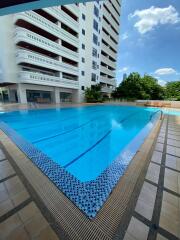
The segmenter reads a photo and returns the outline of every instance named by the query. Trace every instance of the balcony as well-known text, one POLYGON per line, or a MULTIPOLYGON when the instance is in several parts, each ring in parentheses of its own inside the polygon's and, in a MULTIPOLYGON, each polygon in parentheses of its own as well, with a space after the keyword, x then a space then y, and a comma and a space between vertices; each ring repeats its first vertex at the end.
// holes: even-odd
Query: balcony
POLYGON ((119 16, 115 10, 112 5, 109 1, 105 1, 104 3, 108 9, 114 17, 115 18, 118 23, 119 21, 119 16))
POLYGON ((115 79, 111 79, 103 76, 100 76, 100 82, 114 86, 116 86, 116 82, 115 79))
POLYGON ((101 90, 102 93, 106 93, 111 94, 114 89, 109 87, 102 87, 101 90))
POLYGON ((116 39, 117 34, 112 30, 111 25, 107 23, 103 18, 102 21, 102 25, 110 35, 116 39))
POLYGON ((68 26, 72 28, 77 32, 79 32, 79 23, 71 18, 70 16, 61 10, 57 10, 59 9, 56 7, 50 7, 52 8, 47 8, 43 9, 43 10, 57 18, 60 22, 62 22, 68 26))
POLYGON ((107 46, 103 43, 100 45, 102 46, 102 50, 108 54, 110 56, 116 59, 117 56, 118 55, 114 52, 107 46))
MULTIPOLYGON (((116 29, 117 29, 118 31, 119 27, 117 23, 110 14, 111 13, 107 13, 109 12, 103 7, 103 14, 108 20, 109 18, 109 20, 115 28, 116 29)), ((117 16, 117 13, 116 14, 117 16)))
POLYGON ((115 77, 115 72, 111 70, 106 67, 102 66, 100 66, 100 71, 107 75, 112 76, 114 79, 115 77))
POLYGON ((73 60, 78 62, 79 54, 66 48, 50 40, 35 33, 24 28, 18 27, 15 30, 15 42, 16 44, 20 42, 26 42, 30 44, 34 45, 38 47, 54 53, 59 55, 60 56, 68 57, 73 60))
POLYGON ((51 76, 44 74, 34 72, 22 71, 18 74, 18 78, 19 82, 23 83, 38 84, 52 86, 61 87, 65 88, 78 89, 79 87, 79 82, 63 78, 55 77, 56 76, 51 76))
POLYGON ((48 20, 47 19, 32 11, 27 11, 29 12, 24 12, 14 15, 14 22, 16 22, 21 19, 30 23, 50 33, 58 38, 68 42, 77 47, 78 47, 79 43, 79 39, 74 36, 63 29, 57 25, 48 20))
POLYGON ((107 35, 103 30, 102 32, 102 37, 112 48, 116 50, 118 48, 118 44, 117 44, 113 41, 111 40, 109 35, 107 35))
POLYGON ((40 66, 42 67, 51 69, 57 71, 61 71, 76 75, 78 76, 78 68, 70 65, 53 59, 40 54, 35 53, 27 50, 19 49, 16 54, 16 60, 17 64, 28 63, 34 65, 40 66))
POLYGON ((113 67, 111 68, 116 68, 116 62, 111 61, 109 58, 101 54, 101 60, 109 66, 113 67))
MULTIPOLYGON (((118 12, 122 11, 121 10, 121 9, 120 5, 118 5, 117 1, 113 1, 113 3, 118 12)), ((121 5, 121 1, 118 0, 119 2, 121 5)))
POLYGON ((67 9, 68 9, 74 14, 78 17, 79 15, 79 7, 74 4, 67 4, 69 5, 65 5, 67 9))

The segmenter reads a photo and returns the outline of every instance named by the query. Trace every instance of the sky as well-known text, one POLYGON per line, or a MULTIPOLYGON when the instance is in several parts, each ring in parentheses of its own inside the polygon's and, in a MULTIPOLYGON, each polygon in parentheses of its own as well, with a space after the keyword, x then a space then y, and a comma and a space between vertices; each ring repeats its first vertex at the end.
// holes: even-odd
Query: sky
POLYGON ((120 39, 118 51, 117 74, 117 81, 118 85, 122 81, 124 73, 137 72, 143 75, 145 74, 149 74, 157 78, 160 85, 165 85, 167 82, 180 80, 180 0, 122 0, 121 16, 120 21, 120 39))

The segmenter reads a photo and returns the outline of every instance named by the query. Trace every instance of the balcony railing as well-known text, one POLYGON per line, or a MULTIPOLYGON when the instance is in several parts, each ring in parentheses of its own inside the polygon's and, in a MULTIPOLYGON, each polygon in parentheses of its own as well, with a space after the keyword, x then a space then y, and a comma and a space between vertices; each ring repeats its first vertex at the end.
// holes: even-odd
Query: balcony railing
POLYGON ((74 80, 75 81, 71 80, 57 77, 39 73, 26 71, 21 71, 20 73, 19 71, 18 80, 22 83, 40 84, 44 85, 53 86, 68 88, 78 89, 79 87, 79 82, 74 80))
POLYGON ((114 52, 107 46, 103 43, 100 45, 102 46, 102 50, 103 50, 110 56, 116 59, 117 55, 115 52, 114 52))
POLYGON ((18 26, 15 30, 15 43, 21 42, 21 41, 30 43, 31 44, 47 50, 57 54, 60 56, 68 57, 69 55, 69 58, 75 61, 78 61, 78 53, 77 53, 66 48, 44 37, 26 29, 19 27, 18 26))
POLYGON ((116 63, 112 61, 107 57, 103 55, 101 55, 101 60, 105 63, 113 68, 116 68, 116 63))
POLYGON ((79 39, 66 31, 57 25, 51 22, 45 18, 36 13, 32 11, 27 11, 29 12, 25 12, 19 13, 14 15, 14 19, 15 23, 18 19, 22 19, 50 33, 58 38, 59 38, 72 44, 78 47, 79 41, 79 39))
POLYGON ((115 77, 115 71, 113 71, 107 68, 108 67, 100 66, 100 71, 104 73, 105 74, 109 75, 113 77, 115 77))
POLYGON ((64 23, 70 27, 77 32, 79 32, 79 23, 73 19, 67 14, 61 10, 60 10, 56 7, 52 7, 50 8, 45 8, 44 10, 58 19, 59 21, 64 23))
POLYGON ((115 43, 110 37, 110 35, 108 35, 104 32, 102 32, 102 37, 112 48, 116 50, 118 48, 118 44, 115 43))
POLYGON ((114 88, 106 87, 101 87, 101 92, 106 93, 112 93, 113 89, 114 88))
POLYGON ((45 56, 31 51, 20 49, 16 51, 16 60, 17 64, 23 63, 27 63, 35 65, 40 66, 58 71, 61 71, 76 75, 78 75, 78 67, 75 67, 68 64, 64 63, 61 62, 45 56))
POLYGON ((116 82, 115 79, 110 79, 106 77, 102 76, 100 76, 100 82, 102 82, 106 84, 113 85, 111 86, 116 86, 116 82))

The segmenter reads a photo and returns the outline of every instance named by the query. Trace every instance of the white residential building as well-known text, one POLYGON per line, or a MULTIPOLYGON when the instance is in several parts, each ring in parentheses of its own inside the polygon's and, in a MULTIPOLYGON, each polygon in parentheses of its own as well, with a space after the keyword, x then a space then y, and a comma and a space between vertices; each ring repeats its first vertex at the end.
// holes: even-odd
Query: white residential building
POLYGON ((102 94, 109 95, 116 84, 115 75, 120 24, 120 0, 108 0, 104 1, 95 1, 93 2, 54 7, 24 12, 0 17, 0 77, 1 99, 16 102, 26 103, 35 101, 40 102, 52 102, 56 103, 72 101, 79 102, 83 101, 85 88, 98 83, 102 84, 102 94))

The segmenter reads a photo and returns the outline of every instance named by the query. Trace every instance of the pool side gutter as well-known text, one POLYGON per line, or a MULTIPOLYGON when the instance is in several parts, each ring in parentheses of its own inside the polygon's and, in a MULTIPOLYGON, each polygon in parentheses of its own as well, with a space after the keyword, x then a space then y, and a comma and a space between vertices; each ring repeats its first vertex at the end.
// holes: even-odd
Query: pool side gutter
POLYGON ((109 240, 115 238, 121 239, 122 226, 128 221, 129 211, 129 206, 135 204, 136 198, 139 194, 149 163, 153 148, 162 122, 158 120, 148 136, 130 163, 125 173, 121 178, 106 202, 93 220, 89 219, 52 183, 32 162, 11 140, 4 132, 0 130, 0 139, 6 153, 9 155, 11 163, 15 168, 19 176, 23 181, 25 185, 32 194, 36 203, 44 215, 59 235, 60 234, 60 239, 84 239, 82 240, 100 239, 109 240))

